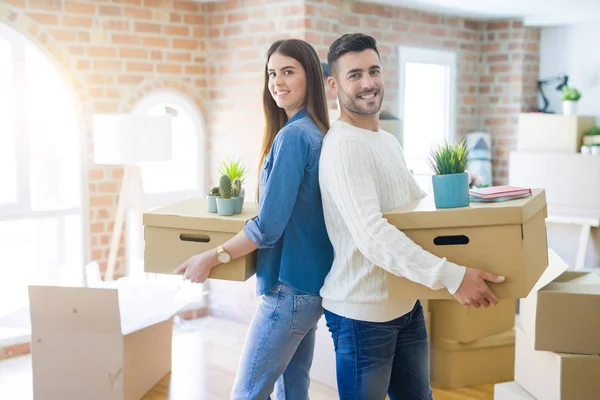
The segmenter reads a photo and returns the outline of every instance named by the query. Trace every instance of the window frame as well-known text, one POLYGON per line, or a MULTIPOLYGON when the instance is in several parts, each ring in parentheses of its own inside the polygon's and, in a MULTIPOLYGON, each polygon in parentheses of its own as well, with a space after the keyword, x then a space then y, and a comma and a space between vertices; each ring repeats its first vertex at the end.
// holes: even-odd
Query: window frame
MULTIPOLYGON (((457 86, 457 57, 455 52, 446 50, 435 49, 406 46, 398 46, 399 77, 398 106, 398 116, 402 121, 406 121, 404 112, 405 100, 406 63, 418 63, 438 65, 447 67, 447 78, 448 84, 445 90, 448 99, 445 122, 445 139, 452 141, 456 139, 456 132, 457 86)), ((415 173, 415 175, 424 176, 430 176, 433 174, 415 173)), ((407 132, 403 128, 403 137, 406 138, 407 132)), ((402 143, 403 149, 406 144, 402 143)))

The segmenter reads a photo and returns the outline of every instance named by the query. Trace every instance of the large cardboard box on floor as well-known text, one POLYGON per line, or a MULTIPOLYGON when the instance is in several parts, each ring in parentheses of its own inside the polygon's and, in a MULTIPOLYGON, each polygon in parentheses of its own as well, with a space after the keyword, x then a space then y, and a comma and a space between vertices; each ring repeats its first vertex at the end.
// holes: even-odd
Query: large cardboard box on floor
MULTIPOLYGON (((517 323, 516 332, 516 339, 514 380, 537 400, 588 400, 600 398, 600 355, 582 355, 541 351, 535 350, 528 334, 517 323)), ((554 328, 556 330, 563 329, 565 325, 561 325, 554 328)))
MULTIPOLYGON (((255 203, 245 203, 241 214, 229 216, 221 216, 207 211, 207 203, 205 199, 194 198, 146 212, 143 216, 145 247, 144 254, 144 268, 146 272, 171 274, 175 268, 192 256, 209 249, 215 248, 234 236, 244 228, 246 222, 257 215, 255 203)), ((219 265, 212 269, 209 278, 236 281, 245 281, 256 273, 256 251, 229 263, 219 265)))
POLYGON ((461 305, 457 300, 429 300, 429 307, 431 311, 432 324, 433 328, 432 335, 439 338, 442 338, 464 343, 470 342, 504 332, 511 330, 514 326, 516 310, 516 300, 512 299, 501 299, 498 305, 485 308, 477 308, 461 305))
POLYGON ((32 332, 31 344, 34 396, 36 400, 78 399, 101 400, 139 400, 171 370, 172 317, 136 330, 131 326, 125 329, 133 332, 124 334, 120 311, 118 290, 109 288, 31 286, 29 290, 32 332))
POLYGON ((512 381, 513 382, 506 382, 494 385, 494 400, 536 400, 533 396, 526 391, 516 382, 512 381))
POLYGON ((506 332, 468 343, 463 343, 446 339, 432 338, 431 355, 431 378, 433 387, 449 389, 510 381, 514 379, 515 334, 513 329, 506 332))
MULTIPOLYGON (((536 350, 595 355, 600 354, 600 274, 589 272, 579 272, 567 271, 554 279, 548 275, 542 276, 535 288, 527 298, 520 301, 520 323, 536 350)), ((551 264, 566 264, 552 251, 549 256, 551 264)))
MULTIPOLYGON (((534 349, 558 352, 596 355, 600 354, 600 273, 591 273, 567 271, 554 280, 540 280, 539 287, 526 298, 520 301, 520 323, 524 330, 530 337, 534 349)), ((553 253, 551 262, 558 263, 563 262, 553 253)))
MULTIPOLYGON (((489 283, 490 287, 499 298, 513 299, 526 297, 548 265, 545 219, 547 215, 545 192, 541 189, 535 189, 530 197, 498 203, 473 203, 467 207, 451 209, 436 209, 432 196, 427 196, 398 209, 383 214, 386 219, 424 249, 440 257, 444 257, 457 264, 480 269, 505 276, 505 282, 499 284, 489 283)), ((388 289, 390 298, 454 299, 446 289, 432 290, 424 286, 390 274, 388 289)))

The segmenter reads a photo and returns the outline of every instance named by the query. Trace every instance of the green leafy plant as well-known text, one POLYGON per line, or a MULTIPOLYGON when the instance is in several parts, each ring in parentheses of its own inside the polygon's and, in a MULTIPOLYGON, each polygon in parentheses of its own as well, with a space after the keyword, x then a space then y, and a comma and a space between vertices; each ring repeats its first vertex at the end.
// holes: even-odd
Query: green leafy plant
POLYGON ((242 164, 241 160, 230 160, 229 157, 226 161, 222 161, 218 169, 219 175, 227 175, 232 183, 236 179, 240 180, 243 185, 246 179, 246 174, 248 173, 248 169, 242 164))
POLYGON ((230 179, 228 175, 222 175, 220 178, 220 195, 222 199, 230 199, 232 194, 231 180, 230 179))
POLYGON ((588 136, 600 135, 600 126, 596 126, 585 132, 585 135, 588 136))
POLYGON ((566 86, 563 86, 561 94, 562 96, 562 100, 565 101, 577 101, 582 97, 580 92, 575 88, 571 88, 566 86))
POLYGON ((466 145, 466 140, 463 139, 462 141, 453 143, 447 141, 444 143, 436 146, 431 149, 428 162, 435 175, 442 175, 463 173, 467 170, 469 163, 468 156, 470 152, 466 145))

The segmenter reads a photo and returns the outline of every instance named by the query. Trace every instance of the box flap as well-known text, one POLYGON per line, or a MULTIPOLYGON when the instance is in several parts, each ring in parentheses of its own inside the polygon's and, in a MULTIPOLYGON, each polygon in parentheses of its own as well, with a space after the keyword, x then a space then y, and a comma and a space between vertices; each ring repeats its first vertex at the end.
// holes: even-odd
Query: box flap
POLYGON ((532 289, 530 295, 533 293, 538 291, 552 282, 564 273, 569 267, 567 263, 550 248, 548 250, 548 266, 542 275, 538 280, 532 289))
POLYGON ((567 294, 574 294, 593 295, 600 296, 600 284, 587 284, 568 282, 553 282, 543 288, 542 292, 557 292, 567 294))
POLYGON ((600 274, 596 273, 586 273, 578 277, 574 277, 573 279, 569 280, 569 283, 586 284, 600 284, 600 274))
POLYGON ((113 289, 86 288, 78 287, 40 286, 29 286, 29 293, 32 330, 39 332, 44 330, 65 331, 86 331, 96 333, 113 333, 121 334, 120 316, 117 290, 113 289))
POLYGON ((511 330, 467 343, 464 343, 457 341, 444 338, 433 338, 434 346, 446 349, 447 350, 470 350, 511 345, 515 343, 515 332, 512 328, 511 330))
POLYGON ((207 201, 203 198, 195 198, 151 210, 143 214, 143 225, 150 226, 207 231, 226 232, 236 233, 242 230, 248 220, 252 219, 258 214, 256 204, 251 202, 245 202, 243 208, 242 213, 229 216, 220 216, 215 213, 209 213, 207 210, 207 201))
POLYGON ((544 189, 533 189, 531 197, 496 203, 471 203, 468 207, 448 209, 436 209, 433 196, 427 196, 404 206, 384 213, 385 218, 400 230, 480 226, 521 224, 529 219, 546 207, 546 198, 544 189))

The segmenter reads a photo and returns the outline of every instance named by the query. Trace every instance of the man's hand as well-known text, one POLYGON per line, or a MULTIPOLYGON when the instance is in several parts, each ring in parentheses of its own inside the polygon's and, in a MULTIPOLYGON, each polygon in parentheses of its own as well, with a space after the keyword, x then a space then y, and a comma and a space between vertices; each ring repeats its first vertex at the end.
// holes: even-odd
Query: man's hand
POLYGON ((482 306, 487 307, 498 304, 498 299, 490 289, 486 283, 486 281, 497 283, 500 283, 504 281, 504 277, 489 273, 485 271, 467 267, 463 280, 454 296, 461 304, 472 306, 478 308, 482 306))
POLYGON ((185 279, 197 283, 203 283, 207 278, 213 267, 217 265, 218 261, 216 257, 216 250, 208 250, 203 253, 195 255, 191 257, 177 268, 174 271, 175 274, 183 274, 185 279))

